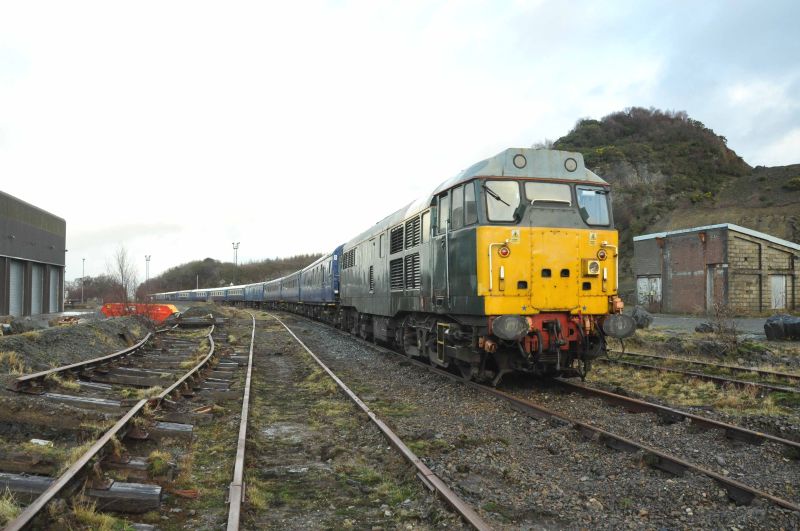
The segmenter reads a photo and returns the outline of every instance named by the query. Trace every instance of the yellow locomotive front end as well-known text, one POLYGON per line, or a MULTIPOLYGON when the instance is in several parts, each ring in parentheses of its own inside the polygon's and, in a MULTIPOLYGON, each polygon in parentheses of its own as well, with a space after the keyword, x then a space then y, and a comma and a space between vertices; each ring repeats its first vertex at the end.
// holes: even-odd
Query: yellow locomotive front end
POLYGON ((557 151, 508 150, 502 162, 502 172, 476 179, 476 187, 481 191, 482 221, 475 232, 477 295, 482 300, 486 324, 476 344, 492 362, 496 382, 507 372, 519 371, 551 375, 584 376, 592 360, 605 351, 607 336, 626 337, 636 330, 631 318, 621 315, 623 304, 618 295, 619 275, 618 232, 614 229, 608 183, 584 168, 581 154, 557 151))

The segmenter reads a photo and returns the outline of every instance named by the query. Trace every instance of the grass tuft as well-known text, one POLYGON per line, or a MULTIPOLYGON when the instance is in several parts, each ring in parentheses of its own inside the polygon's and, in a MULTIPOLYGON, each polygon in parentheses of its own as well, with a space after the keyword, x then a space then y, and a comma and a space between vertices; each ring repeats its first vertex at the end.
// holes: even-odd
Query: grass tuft
POLYGON ((1 497, 0 495, 0 525, 5 526, 16 518, 21 511, 21 508, 13 494, 7 487, 1 497))
POLYGON ((0 351, 0 367, 5 368, 7 374, 16 375, 22 375, 27 371, 24 363, 15 351, 0 351))

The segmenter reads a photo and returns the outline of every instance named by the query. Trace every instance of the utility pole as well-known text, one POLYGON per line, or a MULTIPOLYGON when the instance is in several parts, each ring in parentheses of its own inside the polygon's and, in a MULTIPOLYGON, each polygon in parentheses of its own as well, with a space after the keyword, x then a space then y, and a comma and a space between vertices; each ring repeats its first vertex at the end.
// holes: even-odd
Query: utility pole
POLYGON ((238 264, 238 250, 240 243, 241 242, 233 242, 232 245, 233 245, 234 257, 234 265, 237 266, 238 264))
POLYGON ((84 296, 85 274, 85 258, 82 258, 82 274, 81 281, 82 279, 81 286, 81 304, 85 303, 84 302, 84 296))
POLYGON ((149 280, 149 265, 151 257, 151 255, 145 255, 146 263, 146 281, 145 283, 146 285, 149 280))

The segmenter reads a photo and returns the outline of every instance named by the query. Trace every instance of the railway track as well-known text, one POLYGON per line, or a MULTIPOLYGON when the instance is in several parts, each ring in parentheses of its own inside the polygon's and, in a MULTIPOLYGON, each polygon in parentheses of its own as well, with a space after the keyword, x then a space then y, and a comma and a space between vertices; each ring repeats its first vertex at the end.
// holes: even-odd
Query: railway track
MULTIPOLYGON (((785 393, 800 394, 800 387, 796 387, 771 383, 729 377, 718 374, 712 374, 685 369, 664 364, 655 365, 632 361, 625 359, 608 357, 610 358, 598 358, 599 362, 636 369, 665 372, 682 375, 688 378, 695 378, 700 380, 709 381, 719 385, 732 385, 742 387, 755 387, 763 393, 778 392, 785 393)), ((792 381, 800 381, 800 376, 788 373, 750 369, 743 367, 705 362, 685 360, 681 358, 626 352, 617 354, 624 356, 658 359, 670 364, 678 364, 693 365, 718 371, 725 371, 737 373, 748 373, 770 378, 780 378, 792 381)))
POLYGON ((391 446, 416 470, 417 477, 425 486, 444 500, 470 527, 480 530, 492 529, 483 519, 476 510, 462 499, 419 458, 415 454, 376 413, 369 408, 365 402, 361 399, 278 317, 272 314, 268 314, 279 323, 314 361, 335 383, 338 387, 370 420, 378 429, 391 446))
MULTIPOLYGON (((178 495, 186 494, 169 487, 175 468, 164 452, 177 448, 185 452, 191 451, 194 426, 182 421, 198 417, 193 400, 215 400, 239 393, 231 388, 240 365, 250 362, 237 355, 220 355, 219 345, 227 339, 211 319, 193 321, 190 326, 210 326, 204 331, 186 332, 174 329, 149 336, 132 347, 116 353, 18 378, 13 385, 15 390, 37 402, 36 408, 52 402, 73 412, 84 412, 111 425, 92 441, 84 442, 86 435, 70 437, 75 443, 71 449, 74 459, 61 465, 63 473, 55 475, 25 474, 23 470, 0 474, 0 478, 9 490, 34 498, 5 529, 46 528, 72 525, 64 518, 64 509, 44 510, 58 500, 84 505, 91 504, 92 510, 132 514, 158 511, 164 489, 178 495), (66 392, 52 393, 52 386, 62 387, 66 392)), ((138 529, 153 529, 149 524, 129 524, 138 529)), ((44 430, 47 435, 59 435, 58 429, 44 430)), ((236 514, 240 506, 231 504, 231 513, 236 514)), ((28 427, 28 434, 43 427, 28 427)), ((42 438, 40 444, 54 444, 42 438)))
MULTIPOLYGON (((738 504, 748 504, 758 499, 786 510, 796 512, 800 511, 800 503, 790 495, 784 495, 778 480, 770 484, 769 469, 758 477, 754 474, 747 477, 735 477, 726 470, 719 470, 719 465, 709 466, 709 456, 704 456, 700 459, 689 458, 659 446, 658 441, 645 441, 637 440, 625 433, 616 432, 608 426, 573 416, 554 407, 535 402, 528 397, 518 396, 516 391, 507 392, 470 382, 465 382, 459 377, 432 367, 428 364, 409 359, 398 352, 353 338, 371 349, 401 357, 404 361, 438 374, 453 381, 459 381, 472 388, 508 402, 512 407, 536 418, 544 417, 567 424, 586 436, 611 448, 641 454, 644 461, 652 467, 668 472, 672 476, 681 476, 687 471, 710 479, 724 490, 728 498, 738 504), (756 486, 749 481, 754 479, 756 486)), ((657 432, 656 426, 674 424, 681 432, 683 446, 687 439, 702 436, 684 428, 679 422, 688 420, 692 426, 722 430, 729 438, 752 443, 767 443, 763 446, 747 448, 768 448, 761 451, 773 470, 796 466, 796 461, 786 458, 779 448, 797 452, 798 443, 669 408, 630 399, 609 393, 602 397, 633 411, 650 411, 658 413, 644 422, 654 426, 653 433, 657 432)), ((789 474, 789 481, 794 483, 787 486, 787 490, 796 492, 797 486, 796 475, 789 474)), ((586 408, 587 416, 601 418, 596 406, 586 408)), ((580 391, 583 387, 564 383, 573 391, 580 391)), ((725 448, 726 444, 723 439, 718 448, 725 448)), ((594 390, 584 392, 596 397, 594 390)))

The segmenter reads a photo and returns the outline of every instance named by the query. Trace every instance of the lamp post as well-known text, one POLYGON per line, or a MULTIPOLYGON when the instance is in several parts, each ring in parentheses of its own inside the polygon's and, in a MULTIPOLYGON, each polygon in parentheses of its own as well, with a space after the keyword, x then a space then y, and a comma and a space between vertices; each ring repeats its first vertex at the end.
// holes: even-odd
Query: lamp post
POLYGON ((151 257, 151 255, 145 255, 146 263, 146 281, 145 283, 146 285, 149 280, 149 265, 151 257))
POLYGON ((85 274, 85 258, 82 258, 82 274, 81 281, 82 279, 81 286, 81 303, 83 306, 84 300, 84 296, 85 274))
POLYGON ((234 254, 234 265, 237 266, 238 264, 238 250, 240 243, 241 242, 234 242, 232 243, 234 254))

